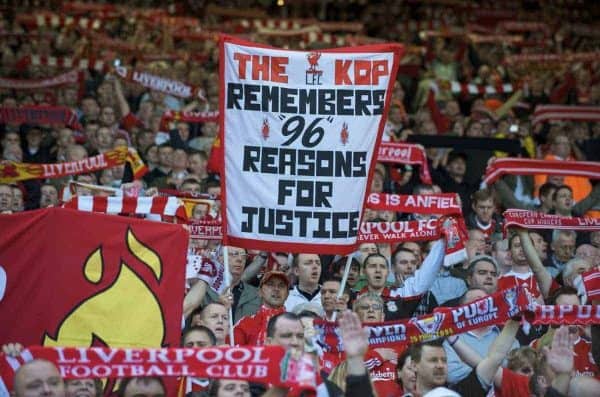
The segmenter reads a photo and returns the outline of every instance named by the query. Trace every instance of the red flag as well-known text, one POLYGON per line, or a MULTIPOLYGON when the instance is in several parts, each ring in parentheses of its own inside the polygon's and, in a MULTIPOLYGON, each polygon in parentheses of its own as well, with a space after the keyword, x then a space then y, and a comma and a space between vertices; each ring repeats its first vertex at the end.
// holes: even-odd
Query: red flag
POLYGON ((222 172, 224 155, 222 142, 221 131, 214 140, 207 164, 207 168, 209 172, 221 174, 222 172))
POLYGON ((146 347, 178 346, 181 320, 187 245, 187 234, 181 226, 143 220, 56 208, 50 208, 24 213, 0 216, 0 271, 6 274, 5 291, 0 284, 0 324, 11 324, 0 328, 0 344, 19 342, 25 345, 61 346, 146 347))

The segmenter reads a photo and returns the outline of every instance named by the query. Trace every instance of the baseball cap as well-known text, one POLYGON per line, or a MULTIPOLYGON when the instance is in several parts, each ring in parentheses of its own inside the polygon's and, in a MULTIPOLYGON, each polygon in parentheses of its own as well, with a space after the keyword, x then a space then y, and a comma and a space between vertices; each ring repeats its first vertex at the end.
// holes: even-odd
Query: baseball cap
POLYGON ((290 284, 290 280, 284 272, 274 270, 266 273, 264 275, 261 279, 259 286, 260 289, 261 286, 272 278, 277 277, 285 281, 285 282, 289 289, 290 284))

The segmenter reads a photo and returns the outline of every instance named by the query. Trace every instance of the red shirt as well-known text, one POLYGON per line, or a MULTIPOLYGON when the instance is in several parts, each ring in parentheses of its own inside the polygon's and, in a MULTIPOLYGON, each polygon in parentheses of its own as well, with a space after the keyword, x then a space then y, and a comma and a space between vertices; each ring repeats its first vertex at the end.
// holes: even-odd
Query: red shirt
POLYGON ((244 317, 238 321, 234 328, 234 337, 236 345, 242 345, 263 346, 265 341, 267 325, 270 318, 278 314, 285 312, 285 308, 270 309, 263 305, 254 315, 244 317))
MULTIPOLYGON (((574 358, 575 376, 591 376, 600 379, 600 369, 594 361, 591 352, 591 343, 582 338, 578 338, 574 346, 575 357, 574 358)), ((538 349, 538 345, 539 339, 536 339, 529 344, 535 349, 538 349)))
POLYGON ((394 397, 402 395, 400 386, 397 381, 396 365, 390 361, 385 361, 374 349, 369 349, 365 357, 365 365, 369 371, 369 375, 373 385, 373 387, 378 397, 394 397))
POLYGON ((506 368, 503 368, 502 373, 502 377, 501 388, 494 388, 494 397, 530 397, 531 395, 529 388, 529 377, 518 373, 506 368))
POLYGON ((522 286, 527 288, 532 294, 536 298, 542 295, 539 289, 538 283, 535 277, 532 272, 524 273, 517 273, 510 271, 498 279, 498 291, 512 288, 518 286, 522 286))

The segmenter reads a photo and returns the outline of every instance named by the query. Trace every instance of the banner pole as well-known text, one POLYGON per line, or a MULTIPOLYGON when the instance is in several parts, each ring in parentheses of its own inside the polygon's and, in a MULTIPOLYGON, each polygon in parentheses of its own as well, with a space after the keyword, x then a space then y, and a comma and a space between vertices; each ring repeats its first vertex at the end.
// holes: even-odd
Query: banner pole
MULTIPOLYGON (((229 264, 228 247, 223 245, 223 249, 224 273, 225 283, 230 292, 233 293, 231 287, 231 276, 229 268, 229 264)), ((231 305, 229 308, 229 332, 230 346, 235 346, 234 338, 233 325, 233 311, 231 305)))
MULTIPOLYGON (((340 288, 337 295, 337 299, 341 298, 344 292, 352 262, 352 256, 348 255, 344 270, 343 277, 341 283, 340 288)), ((332 317, 332 321, 336 322, 337 313, 335 310, 332 317)))

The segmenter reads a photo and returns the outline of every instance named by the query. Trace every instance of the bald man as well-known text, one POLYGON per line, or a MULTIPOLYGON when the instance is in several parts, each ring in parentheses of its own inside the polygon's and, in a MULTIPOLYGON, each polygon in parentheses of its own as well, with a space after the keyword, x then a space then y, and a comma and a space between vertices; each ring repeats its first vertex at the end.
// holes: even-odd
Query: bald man
POLYGON ((14 389, 13 393, 14 397, 33 397, 46 396, 65 397, 65 388, 64 383, 58 370, 55 365, 48 361, 40 359, 36 359, 21 366, 15 374, 14 389))

